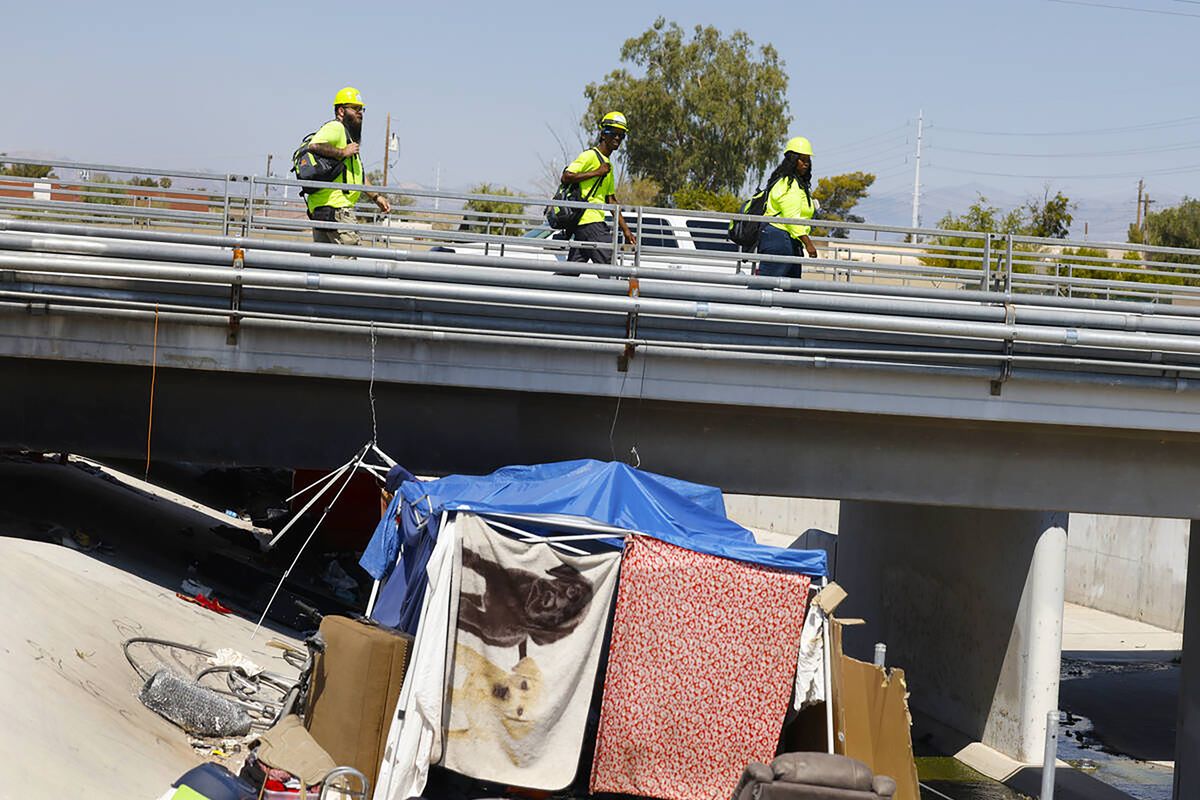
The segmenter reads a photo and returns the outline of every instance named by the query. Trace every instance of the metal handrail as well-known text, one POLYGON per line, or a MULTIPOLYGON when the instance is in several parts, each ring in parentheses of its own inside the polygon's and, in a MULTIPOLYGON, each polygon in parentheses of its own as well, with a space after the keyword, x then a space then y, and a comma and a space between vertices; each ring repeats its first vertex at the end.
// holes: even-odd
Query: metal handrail
MULTIPOLYGON (((372 249, 447 246, 457 251, 560 259, 570 245, 560 241, 512 235, 514 229, 540 229, 540 211, 550 198, 439 192, 394 186, 371 187, 292 180, 288 178, 4 157, 4 163, 50 167, 64 174, 43 179, 0 176, 0 210, 20 219, 59 219, 117 226, 249 235, 304 240, 314 227, 343 228, 347 226, 309 221, 293 192, 303 188, 368 189, 391 195, 402 194, 419 201, 386 217, 365 213, 354 227, 372 249), (179 179, 169 187, 137 186, 80 179, 65 173, 72 170, 179 179), (520 210, 513 213, 421 205, 421 199, 439 206, 460 203, 505 202, 520 210), (134 198, 148 206, 100 204, 95 199, 134 198), (206 205, 207 211, 162 207, 173 205, 206 205), (211 185, 199 189, 185 181, 204 181, 211 185), (474 230, 444 230, 469 225, 474 230), (62 199, 73 193, 83 200, 62 199)), ((855 285, 946 286, 965 291, 1098 295, 1108 298, 1149 298, 1161 303, 1189 301, 1200 286, 1200 250, 1119 243, 1103 243, 962 231, 815 220, 798 222, 849 231, 851 238, 813 237, 820 248, 838 257, 814 260, 779 258, 802 264, 806 274, 855 285), (1069 255, 1062 250, 1083 247, 1140 256, 1135 258, 1069 255)), ((738 274, 760 258, 755 254, 728 252, 719 238, 689 229, 688 220, 728 223, 745 215, 651 207, 620 207, 644 238, 708 245, 714 249, 670 248, 642 242, 634 250, 613 249, 612 266, 668 264, 683 271, 702 269, 738 274), (651 225, 646 219, 667 218, 667 225, 651 225)), ((611 214, 618 206, 600 205, 611 214)))

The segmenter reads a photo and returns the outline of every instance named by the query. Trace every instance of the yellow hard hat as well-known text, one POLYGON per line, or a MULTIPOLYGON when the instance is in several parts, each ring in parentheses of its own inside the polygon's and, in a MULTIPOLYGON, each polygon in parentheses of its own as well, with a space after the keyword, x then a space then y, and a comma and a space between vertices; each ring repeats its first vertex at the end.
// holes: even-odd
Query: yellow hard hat
POLYGON ((617 130, 628 133, 628 127, 626 118, 624 114, 620 112, 613 111, 604 115, 600 122, 599 127, 602 129, 609 128, 617 130))
POLYGON ((785 148, 785 152, 793 152, 809 156, 813 155, 812 145, 808 139, 804 137, 793 137, 787 141, 785 148))
POLYGON ((361 108, 365 108, 365 104, 362 99, 360 92, 354 87, 347 86, 338 91, 334 98, 333 105, 335 109, 341 105, 346 105, 357 106, 361 108))

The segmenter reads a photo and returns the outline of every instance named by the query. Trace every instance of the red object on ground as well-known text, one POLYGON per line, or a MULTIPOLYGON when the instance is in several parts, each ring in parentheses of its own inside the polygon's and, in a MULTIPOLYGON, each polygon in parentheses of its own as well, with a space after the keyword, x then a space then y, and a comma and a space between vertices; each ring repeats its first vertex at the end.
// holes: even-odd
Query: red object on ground
POLYGON ((188 602, 196 604, 215 612, 224 615, 232 613, 231 609, 224 606, 217 599, 198 594, 194 596, 190 596, 177 592, 175 596, 188 602))

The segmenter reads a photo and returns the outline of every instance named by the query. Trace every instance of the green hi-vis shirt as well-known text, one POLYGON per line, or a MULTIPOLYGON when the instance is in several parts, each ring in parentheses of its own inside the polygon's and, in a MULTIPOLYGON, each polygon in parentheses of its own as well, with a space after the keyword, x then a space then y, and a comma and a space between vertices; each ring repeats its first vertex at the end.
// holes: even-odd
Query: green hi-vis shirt
MULTIPOLYGON (((589 199, 594 203, 603 203, 608 196, 615 195, 614 173, 610 170, 604 177, 587 179, 579 183, 581 197, 589 199)), ((569 173, 583 173, 595 171, 602 162, 611 164, 610 159, 601 156, 597 149, 592 148, 583 152, 565 169, 569 173)), ((601 209, 589 208, 584 211, 579 223, 580 226, 605 220, 605 212, 601 209)))
MULTIPOLYGON (((764 216, 777 216, 787 218, 810 219, 814 216, 815 209, 798 180, 784 178, 775 182, 769 195, 764 212, 764 216)), ((795 224, 769 223, 773 226, 787 232, 793 239, 809 234, 810 226, 795 224)))
MULTIPOLYGON (((319 207, 326 206, 337 208, 353 208, 362 193, 358 191, 344 191, 336 189, 322 189, 306 195, 306 200, 310 211, 319 207)), ((347 145, 347 134, 345 126, 337 119, 324 124, 310 140, 310 144, 325 143, 341 148, 347 145)), ((356 155, 343 160, 346 166, 344 177, 339 176, 336 181, 352 184, 363 184, 363 169, 360 157, 356 155)))

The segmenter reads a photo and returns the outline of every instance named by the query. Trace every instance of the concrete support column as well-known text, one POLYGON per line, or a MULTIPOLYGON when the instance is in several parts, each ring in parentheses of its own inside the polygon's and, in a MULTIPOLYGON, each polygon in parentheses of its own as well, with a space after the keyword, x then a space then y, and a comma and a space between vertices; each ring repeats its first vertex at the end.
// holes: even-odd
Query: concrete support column
POLYGON ((1177 800, 1200 797, 1200 539, 1194 535, 1200 531, 1200 520, 1191 520, 1192 544, 1189 549, 1184 618, 1184 632, 1177 722, 1173 797, 1177 800), (1190 634, 1187 628, 1189 621, 1192 625, 1190 634))
POLYGON ((1067 514, 842 501, 836 579, 850 594, 838 615, 865 618, 868 624, 847 628, 846 646, 851 655, 870 661, 873 643, 887 643, 888 663, 906 669, 911 706, 938 721, 1021 762, 1041 762, 1047 712, 1057 709, 1067 546, 1067 514))

